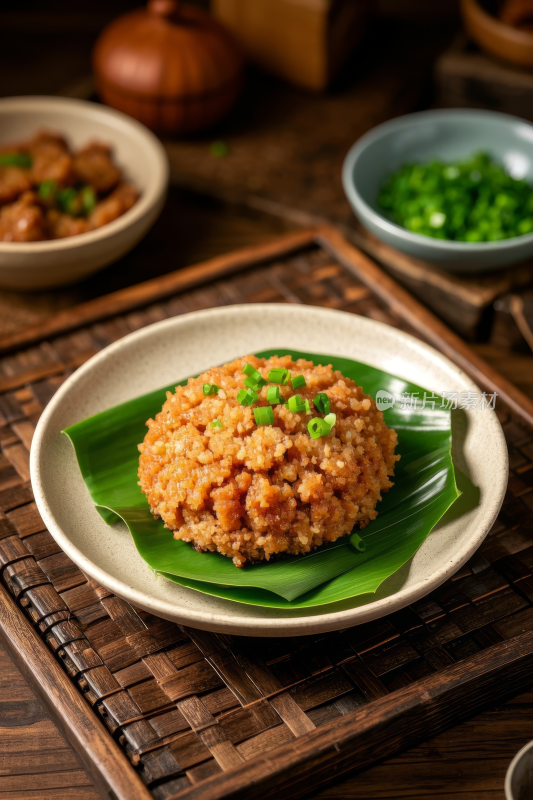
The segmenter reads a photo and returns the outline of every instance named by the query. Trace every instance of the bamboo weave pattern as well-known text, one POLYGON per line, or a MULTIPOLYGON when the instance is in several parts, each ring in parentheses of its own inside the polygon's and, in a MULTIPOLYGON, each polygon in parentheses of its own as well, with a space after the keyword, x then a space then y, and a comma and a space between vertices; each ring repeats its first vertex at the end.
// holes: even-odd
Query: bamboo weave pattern
POLYGON ((58 547, 39 517, 29 482, 29 447, 38 416, 63 380, 94 353, 133 330, 168 317, 198 309, 244 302, 304 303, 343 309, 408 329, 365 286, 320 247, 311 247, 297 254, 40 345, 0 360, 0 566, 4 583, 79 688, 127 754, 157 800, 168 800, 211 776, 253 760, 383 696, 533 627, 533 433, 500 411, 510 451, 510 478, 506 500, 495 526, 477 554, 447 583, 416 604, 381 620, 338 632, 291 639, 248 639, 187 629, 137 610, 85 576, 58 547))

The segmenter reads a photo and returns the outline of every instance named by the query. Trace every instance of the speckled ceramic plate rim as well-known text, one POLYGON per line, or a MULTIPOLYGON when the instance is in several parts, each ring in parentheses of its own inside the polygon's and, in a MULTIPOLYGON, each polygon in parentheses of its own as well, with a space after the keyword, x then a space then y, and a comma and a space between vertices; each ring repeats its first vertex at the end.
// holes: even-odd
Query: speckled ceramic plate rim
POLYGON ((375 600, 361 605, 359 600, 321 614, 319 608, 294 611, 257 608, 205 595, 153 576, 134 548, 129 532, 107 527, 93 507, 68 440, 59 432, 62 428, 110 406, 239 355, 276 346, 349 357, 366 362, 435 391, 480 391, 467 375, 436 350, 408 334, 371 319, 328 309, 270 304, 252 304, 199 311, 165 320, 130 334, 102 350, 66 380, 43 412, 34 436, 30 459, 31 478, 37 506, 47 527, 59 546, 87 575, 132 604, 164 618, 206 630, 261 636, 301 635, 334 630, 376 619, 406 606, 432 591, 460 568, 477 549, 493 525, 503 501, 508 477, 507 446, 496 414, 491 410, 466 411, 465 454, 469 462, 458 466, 470 472, 482 490, 480 505, 472 512, 430 535, 411 562, 378 590, 375 600), (104 568, 75 543, 68 529, 80 524, 93 546, 103 547, 104 542, 93 535, 94 528, 103 525, 120 556, 104 568), (451 556, 437 553, 439 544, 444 548, 451 536, 456 546, 451 556), (427 559, 424 576, 409 584, 410 577, 427 559), (162 352, 154 375, 153 355, 156 345, 162 352), (118 381, 111 401, 105 390, 118 381), (178 355, 171 365, 164 348, 178 355), (116 577, 126 563, 127 579, 116 577), (141 573, 141 587, 130 579, 141 573), (128 372, 129 358, 135 363, 135 370, 128 372), (70 490, 67 502, 64 496, 66 488, 70 490), (449 527, 448 539, 442 539, 449 527), (444 378, 446 385, 436 385, 444 378), (75 410, 68 405, 77 402, 75 410))

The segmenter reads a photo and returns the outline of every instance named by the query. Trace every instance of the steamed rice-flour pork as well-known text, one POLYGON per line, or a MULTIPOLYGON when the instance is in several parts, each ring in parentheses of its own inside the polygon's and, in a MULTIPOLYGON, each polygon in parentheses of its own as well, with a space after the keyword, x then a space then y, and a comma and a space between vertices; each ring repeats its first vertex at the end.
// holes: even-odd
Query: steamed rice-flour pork
POLYGON ((236 567, 282 554, 303 554, 366 525, 377 516, 376 506, 390 486, 396 460, 397 433, 388 428, 373 399, 352 381, 331 368, 300 359, 295 362, 288 356, 265 359, 249 356, 209 370, 168 395, 160 413, 147 422, 148 431, 140 447, 139 482, 154 515, 161 518, 174 537, 191 543, 197 550, 216 551, 232 559, 236 567))

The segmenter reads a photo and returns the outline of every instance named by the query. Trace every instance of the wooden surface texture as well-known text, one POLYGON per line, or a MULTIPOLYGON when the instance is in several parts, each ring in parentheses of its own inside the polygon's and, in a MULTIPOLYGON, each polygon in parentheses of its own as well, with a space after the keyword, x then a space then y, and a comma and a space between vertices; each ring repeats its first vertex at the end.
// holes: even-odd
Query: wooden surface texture
POLYGON ((446 107, 487 108, 521 117, 533 121, 532 97, 533 93, 533 76, 530 69, 490 56, 471 40, 465 32, 461 31, 451 45, 439 58, 436 64, 436 75, 439 91, 439 102, 446 107))
MULTIPOLYGON (((219 129, 195 142, 176 144, 175 180, 242 203, 241 207, 221 204, 173 186, 162 218, 133 253, 82 284, 37 296, 0 292, 0 334, 4 336, 42 322, 63 309, 239 247, 256 243, 317 217, 339 219, 338 208, 351 232, 355 231, 338 179, 343 152, 359 133, 396 114, 418 109, 432 102, 431 79, 433 60, 454 33, 458 5, 447 0, 380 0, 376 4, 390 16, 375 20, 342 82, 326 97, 310 97, 268 79, 250 84, 240 109, 219 129), (228 142, 231 154, 227 159, 213 159, 208 148, 215 137, 228 142), (190 171, 181 171, 190 150, 193 154, 190 171)), ((350 778, 341 779, 313 797, 323 800, 402 800, 435 796, 442 800, 502 800, 505 770, 518 749, 533 737, 533 695, 532 691, 494 707, 350 778)), ((58 94, 88 98, 93 90, 90 74, 90 47, 104 24, 133 4, 127 0, 96 0, 90 8, 68 10, 56 0, 51 0, 45 11, 34 3, 22 12, 11 3, 0 14, 4 36, 0 56, 0 95, 58 94)), ((100 796, 17 668, 0 647, 0 800, 94 800, 100 796)), ((493 291, 492 279, 483 282, 481 296, 475 281, 470 288, 462 281, 444 288, 440 274, 426 281, 425 266, 406 264, 402 281, 465 334, 488 335, 493 291)), ((498 557, 524 549, 532 526, 525 506, 519 507, 532 493, 530 452, 512 423, 508 426, 514 470, 500 534, 508 543, 498 557)), ((526 350, 511 352, 509 336, 471 345, 473 349, 533 399, 533 358, 526 350)), ((57 375, 8 392, 12 402, 20 403, 31 424, 61 378, 57 375)), ((31 426, 24 417, 1 427, 4 442, 23 477, 26 473, 25 447, 31 436, 31 426)), ((31 506, 29 495, 15 488, 21 474, 0 456, 1 503, 6 503, 5 488, 13 488, 12 499, 31 506)), ((78 336, 76 358, 67 364, 69 371, 93 344, 78 336)), ((487 100, 487 84, 478 74, 471 85, 483 102, 487 100)), ((200 307, 211 298, 200 290, 187 298, 188 307, 200 307)), ((38 532, 28 537, 31 545, 47 538, 38 532)), ((123 332, 135 327, 136 317, 130 315, 123 332)))
POLYGON ((291 234, 277 246, 257 247, 256 262, 248 251, 246 269, 239 271, 244 259, 235 257, 236 274, 230 274, 225 259, 218 261, 222 277, 201 266, 206 285, 177 293, 44 342, 0 360, 0 380, 10 375, 12 386, 0 396, 2 460, 0 464, 0 565, 6 592, 0 604, 4 642, 27 673, 31 672, 46 703, 59 715, 63 729, 105 797, 142 797, 145 789, 127 784, 140 778, 156 800, 291 797, 316 789, 347 770, 359 769, 441 731, 454 722, 527 687, 533 678, 533 433, 501 406, 499 411, 510 448, 512 470, 507 498, 499 518, 477 555, 445 585, 411 607, 380 621, 337 633, 293 639, 266 640, 224 636, 184 629, 136 610, 87 578, 59 549, 39 518, 28 482, 28 450, 35 424, 46 402, 68 374, 106 344, 153 321, 195 309, 242 302, 309 303, 370 316, 426 338, 436 336, 415 303, 333 231, 321 231, 323 247, 313 243, 314 234, 291 234), (117 741, 115 776, 106 763, 109 734, 117 741), (25 631, 13 599, 34 627, 25 631), (53 678, 70 689, 54 698, 53 678), (47 365, 61 363, 63 371, 46 375, 47 365), (80 691, 70 709, 65 699, 80 691), (37 644, 46 650, 39 664, 37 644), (24 638, 32 646, 24 658, 24 638), (80 713, 88 727, 78 729, 80 713))

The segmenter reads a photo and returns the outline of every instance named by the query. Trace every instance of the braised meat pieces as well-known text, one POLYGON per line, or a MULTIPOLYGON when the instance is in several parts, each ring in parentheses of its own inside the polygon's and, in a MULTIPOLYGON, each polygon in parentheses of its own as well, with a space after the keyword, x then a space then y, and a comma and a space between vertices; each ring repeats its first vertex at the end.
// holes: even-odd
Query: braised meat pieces
POLYGON ((91 142, 76 152, 72 152, 64 138, 53 132, 41 131, 30 141, 14 146, 0 148, 0 241, 13 242, 27 242, 68 237, 96 229, 116 219, 132 207, 139 198, 139 192, 133 184, 124 181, 122 173, 114 162, 111 147, 101 142, 91 142))

